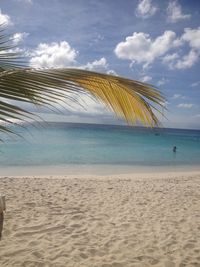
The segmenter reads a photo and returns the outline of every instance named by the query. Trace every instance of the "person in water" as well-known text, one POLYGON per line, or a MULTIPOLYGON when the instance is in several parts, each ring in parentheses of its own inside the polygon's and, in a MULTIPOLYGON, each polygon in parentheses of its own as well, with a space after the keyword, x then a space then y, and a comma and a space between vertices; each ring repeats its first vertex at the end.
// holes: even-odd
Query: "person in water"
POLYGON ((173 148, 173 152, 176 153, 177 149, 177 147, 175 145, 173 148))

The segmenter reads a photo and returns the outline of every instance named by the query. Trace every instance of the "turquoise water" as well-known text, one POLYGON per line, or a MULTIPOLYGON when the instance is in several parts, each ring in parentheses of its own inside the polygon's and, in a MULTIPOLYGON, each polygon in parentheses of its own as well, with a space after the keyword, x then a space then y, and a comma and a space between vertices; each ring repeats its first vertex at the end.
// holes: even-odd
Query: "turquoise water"
POLYGON ((54 165, 81 164, 99 164, 153 166, 200 165, 200 130, 162 129, 152 129, 131 127, 104 125, 81 124, 63 123, 50 123, 38 128, 30 126, 25 129, 19 128, 18 131, 24 138, 13 137, 3 136, 5 142, 0 144, 0 166, 31 166, 54 165), (177 153, 172 152, 173 146, 177 146, 177 153))

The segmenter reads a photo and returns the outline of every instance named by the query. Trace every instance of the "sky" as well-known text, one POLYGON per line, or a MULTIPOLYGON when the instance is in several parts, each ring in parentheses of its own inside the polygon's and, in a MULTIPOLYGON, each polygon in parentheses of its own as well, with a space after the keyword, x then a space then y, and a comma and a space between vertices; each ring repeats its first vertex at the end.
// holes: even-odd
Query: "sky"
MULTIPOLYGON (((93 71, 98 71, 115 75, 123 76, 153 84, 166 96, 166 107, 165 116, 159 117, 163 127, 200 129, 200 22, 200 0, 100 0, 0 0, 0 24, 4 24, 6 30, 12 37, 13 44, 18 47, 18 51, 27 56, 29 65, 36 68, 67 67, 82 68, 93 71)), ((59 120, 79 122, 120 124, 121 122, 103 106, 87 98, 83 97, 82 103, 85 108, 79 107, 62 111, 62 114, 56 114, 46 109, 38 111, 48 120, 59 120)))

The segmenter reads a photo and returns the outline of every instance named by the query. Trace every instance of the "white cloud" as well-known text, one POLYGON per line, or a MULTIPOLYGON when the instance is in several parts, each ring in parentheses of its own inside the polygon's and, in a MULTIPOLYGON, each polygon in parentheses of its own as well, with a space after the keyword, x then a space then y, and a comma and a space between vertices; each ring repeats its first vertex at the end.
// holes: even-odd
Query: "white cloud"
POLYGON ((164 35, 159 36, 154 40, 151 39, 149 35, 142 32, 136 33, 138 32, 134 32, 132 36, 128 36, 124 42, 120 42, 116 47, 115 50, 115 54, 116 54, 118 58, 131 60, 131 61, 139 63, 145 63, 146 66, 152 63, 156 59, 162 56, 172 48, 177 46, 177 41, 175 32, 171 31, 166 31, 162 34, 164 35))
POLYGON ((199 57, 199 53, 194 50, 190 50, 190 51, 187 55, 183 56, 180 60, 179 58, 178 61, 173 65, 172 66, 173 69, 185 69, 190 68, 198 61, 199 57))
POLYGON ((167 79, 163 77, 163 78, 158 81, 157 84, 159 86, 166 84, 168 81, 168 79, 167 79))
POLYGON ((152 16, 156 13, 157 9, 157 7, 153 5, 151 0, 140 0, 136 9, 136 14, 138 17, 147 18, 152 16))
POLYGON ((25 49, 23 49, 18 47, 14 47, 16 48, 9 49, 8 52, 13 53, 22 54, 22 52, 25 57, 27 52, 25 49))
POLYGON ((173 60, 171 62, 171 68, 174 69, 185 69, 190 68, 198 61, 200 54, 200 27, 196 29, 192 29, 188 28, 184 29, 184 33, 181 37, 180 40, 183 42, 188 43, 190 48, 191 48, 189 52, 181 58, 179 58, 176 62, 172 62, 173 60))
POLYGON ((12 38, 12 41, 14 45, 17 45, 23 41, 29 34, 25 32, 21 33, 15 33, 12 38))
POLYGON ((184 33, 179 37, 177 37, 175 32, 171 31, 166 31, 161 35, 154 39, 151 38, 149 34, 146 34, 142 32, 134 32, 132 36, 126 37, 125 41, 118 43, 114 51, 117 57, 121 59, 126 59, 131 61, 130 67, 132 67, 134 63, 141 64, 143 65, 143 68, 151 67, 151 65, 156 59, 161 59, 163 64, 164 64, 170 69, 186 69, 190 68, 198 62, 200 54, 200 26, 199 28, 193 29, 188 28, 184 29, 184 33), (177 48, 181 46, 184 46, 182 50, 178 51, 177 48), (186 49, 190 51, 185 54, 186 49))
POLYGON ((166 65, 171 69, 185 69, 190 68, 199 60, 200 52, 200 27, 196 29, 192 29, 188 28, 184 29, 184 32, 180 39, 177 39, 180 46, 181 45, 188 44, 190 50, 189 50, 188 54, 182 55, 181 57, 178 53, 168 54, 162 58, 162 62, 166 65))
POLYGON ((13 24, 9 15, 5 14, 2 13, 1 8, 0 11, 0 25, 7 26, 12 25, 13 24))
POLYGON ((106 72, 106 73, 111 75, 118 76, 116 72, 114 70, 110 69, 108 69, 109 65, 105 57, 100 58, 99 60, 95 60, 91 62, 89 62, 85 65, 80 66, 80 68, 92 71, 102 72, 106 72))
POLYGON ((30 60, 30 65, 37 68, 58 68, 70 66, 73 66, 75 62, 76 56, 77 58, 78 53, 75 49, 70 46, 68 42, 64 41, 63 41, 59 43, 54 42, 49 44, 45 43, 43 43, 39 44, 37 48, 30 54, 32 54, 32 58, 30 60))
POLYGON ((115 71, 111 69, 112 70, 108 70, 106 73, 114 76, 118 76, 118 75, 115 71))
POLYGON ((176 1, 171 1, 168 6, 167 9, 167 17, 168 21, 174 23, 181 20, 188 19, 192 16, 189 14, 183 14, 182 12, 182 8, 180 4, 175 0, 176 1))
POLYGON ((174 54, 169 54, 165 55, 162 59, 162 63, 168 66, 170 68, 168 69, 173 69, 174 67, 174 63, 179 57, 180 56, 176 53, 172 53, 174 54))
POLYGON ((165 63, 168 63, 178 58, 180 56, 176 53, 172 53, 174 54, 167 54, 167 55, 163 57, 162 61, 165 63))
POLYGON ((15 1, 20 2, 29 4, 33 4, 33 0, 17 0, 15 1))
POLYGON ((193 107, 195 105, 191 103, 182 103, 176 106, 179 108, 182 108, 189 109, 193 107))
POLYGON ((198 29, 194 29, 188 28, 184 29, 184 33, 181 38, 184 41, 189 42, 189 46, 194 49, 200 49, 200 27, 196 28, 198 29))
POLYGON ((143 76, 140 80, 143 82, 148 82, 152 80, 152 77, 147 75, 145 76, 143 76))
POLYGON ((196 82, 195 82, 191 84, 191 87, 196 87, 200 85, 200 81, 196 82))
POLYGON ((162 62, 166 65, 167 65, 169 69, 186 69, 190 68, 198 61, 200 53, 196 51, 193 49, 191 49, 188 54, 183 56, 182 58, 176 53, 169 55, 164 56, 162 62))
POLYGON ((163 56, 162 62, 170 68, 168 69, 186 69, 190 68, 198 61, 199 57, 199 52, 197 52, 193 49, 189 51, 189 53, 181 57, 176 53, 172 54, 169 54, 164 57, 163 56))
POLYGON ((174 94, 172 97, 172 99, 184 99, 186 97, 180 94, 174 94))
POLYGON ((93 41, 95 44, 99 43, 99 42, 104 40, 104 36, 100 34, 97 34, 95 38, 94 37, 93 41))
POLYGON ((94 60, 93 62, 89 62, 85 65, 81 67, 83 68, 91 71, 103 71, 107 70, 108 66, 108 64, 106 58, 103 57, 98 60, 94 60))
MULTIPOLYGON (((49 44, 45 43, 43 43, 39 44, 37 48, 34 50, 26 51, 26 56, 30 57, 30 64, 32 67, 39 68, 56 68, 69 67, 80 68, 92 71, 103 72, 114 75, 117 75, 115 71, 107 68, 109 65, 105 57, 103 57, 97 60, 95 60, 84 65, 80 65, 76 60, 78 55, 78 53, 75 49, 70 46, 68 42, 64 41, 59 43, 54 42, 49 44)), ((22 36, 19 36, 19 40, 20 38, 22 36)))

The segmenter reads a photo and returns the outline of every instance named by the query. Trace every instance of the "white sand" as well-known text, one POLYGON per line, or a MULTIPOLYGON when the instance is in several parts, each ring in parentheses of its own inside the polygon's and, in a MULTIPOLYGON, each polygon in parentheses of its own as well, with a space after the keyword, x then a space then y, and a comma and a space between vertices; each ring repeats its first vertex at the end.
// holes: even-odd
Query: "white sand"
POLYGON ((167 267, 200 266, 200 172, 189 173, 166 173, 147 176, 137 175, 131 175, 105 176, 89 178, 73 177, 53 178, 0 178, 0 192, 6 194, 7 202, 7 211, 5 215, 3 238, 0 242, 0 266, 27 267, 45 266, 60 267, 127 267, 163 266, 167 267))

